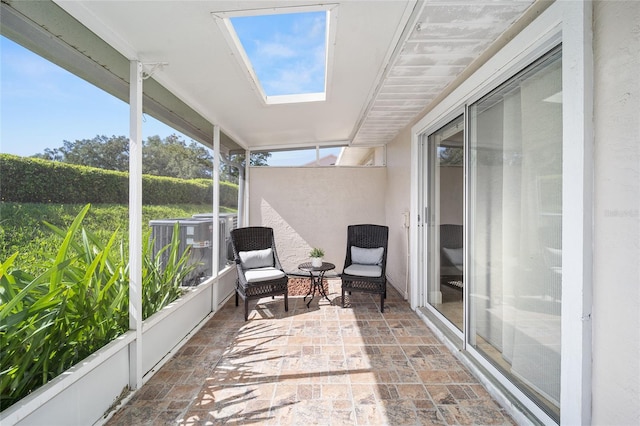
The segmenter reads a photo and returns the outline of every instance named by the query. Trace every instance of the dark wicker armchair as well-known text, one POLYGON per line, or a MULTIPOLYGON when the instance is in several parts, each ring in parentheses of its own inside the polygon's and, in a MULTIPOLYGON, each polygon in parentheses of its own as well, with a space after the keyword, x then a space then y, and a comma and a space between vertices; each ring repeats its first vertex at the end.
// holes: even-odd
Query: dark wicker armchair
POLYGON ((285 311, 288 311, 288 278, 283 270, 278 257, 272 228, 262 227, 246 227, 236 229, 231 231, 231 239, 235 262, 237 267, 238 277, 236 288, 236 306, 238 306, 238 297, 242 298, 244 302, 244 312, 245 322, 248 318, 248 301, 252 299, 259 299, 267 296, 284 295, 285 311))
POLYGON ((442 278, 447 282, 458 282, 462 283, 463 275, 463 225, 443 224, 440 227, 440 273, 442 278))
POLYGON ((344 308, 345 292, 357 291, 380 295, 380 311, 384 313, 384 300, 386 296, 386 268, 388 237, 388 227, 379 225, 363 224, 348 226, 347 247, 343 273, 341 274, 342 286, 342 306, 344 308))

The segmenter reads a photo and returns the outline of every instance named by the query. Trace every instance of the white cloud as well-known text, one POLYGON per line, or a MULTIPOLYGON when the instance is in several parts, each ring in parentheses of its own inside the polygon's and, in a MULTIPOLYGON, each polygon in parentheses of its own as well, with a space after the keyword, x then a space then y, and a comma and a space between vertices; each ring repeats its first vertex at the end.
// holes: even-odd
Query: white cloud
POLYGON ((319 92, 324 91, 325 63, 325 13, 315 13, 313 14, 295 14, 280 16, 277 31, 271 32, 266 27, 262 29, 255 25, 251 27, 251 41, 244 39, 245 48, 254 68, 267 95, 274 95, 319 92))
POLYGON ((288 58, 295 57, 296 53, 294 49, 287 45, 282 43, 274 42, 267 42, 257 41, 256 43, 257 47, 256 52, 260 57, 277 58, 288 58))

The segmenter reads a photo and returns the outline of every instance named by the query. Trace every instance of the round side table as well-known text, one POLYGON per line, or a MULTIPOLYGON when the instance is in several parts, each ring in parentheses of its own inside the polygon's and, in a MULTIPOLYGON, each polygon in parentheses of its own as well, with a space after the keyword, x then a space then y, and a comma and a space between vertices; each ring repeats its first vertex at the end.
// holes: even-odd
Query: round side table
POLYGON ((324 275, 328 271, 335 269, 335 265, 324 261, 320 267, 314 267, 310 262, 306 262, 299 265, 298 268, 303 271, 309 272, 310 276, 310 286, 308 292, 303 299, 304 302, 308 296, 312 296, 307 304, 308 308, 315 295, 316 290, 317 288, 319 294, 331 303, 324 289, 323 284, 324 275))

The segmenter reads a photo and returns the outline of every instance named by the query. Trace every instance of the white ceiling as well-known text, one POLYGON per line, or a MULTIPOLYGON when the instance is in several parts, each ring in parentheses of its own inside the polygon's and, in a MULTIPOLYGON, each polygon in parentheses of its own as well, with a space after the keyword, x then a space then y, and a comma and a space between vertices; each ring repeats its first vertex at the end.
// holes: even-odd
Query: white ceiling
POLYGON ((532 4, 533 0, 432 1, 418 2, 414 0, 336 1, 337 18, 332 72, 329 78, 326 101, 294 104, 266 105, 258 94, 213 17, 215 12, 319 4, 313 1, 55 1, 61 7, 130 60, 169 64, 154 71, 153 78, 212 123, 219 125, 225 133, 247 148, 279 148, 339 144, 378 145, 387 143, 422 110, 532 4))

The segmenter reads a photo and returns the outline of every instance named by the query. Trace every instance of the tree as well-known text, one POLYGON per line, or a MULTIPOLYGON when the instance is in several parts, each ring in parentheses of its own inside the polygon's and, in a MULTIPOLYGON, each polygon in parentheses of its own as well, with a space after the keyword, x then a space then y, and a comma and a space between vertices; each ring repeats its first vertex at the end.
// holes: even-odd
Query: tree
POLYGON ((153 136, 148 138, 143 147, 143 173, 161 176, 168 176, 186 179, 199 178, 211 178, 212 174, 213 155, 210 150, 193 141, 188 145, 178 136, 174 134, 169 136, 163 140, 158 136, 153 136))
POLYGON ((112 170, 123 171, 127 171, 129 166, 129 140, 123 136, 116 136, 108 137, 103 135, 90 139, 84 139, 73 142, 65 140, 62 147, 53 149, 45 149, 45 153, 35 155, 34 157, 48 160, 88 166, 112 170))
MULTIPOLYGON (((158 136, 150 136, 143 144, 143 173, 148 174, 188 179, 197 178, 210 178, 213 158, 211 151, 196 142, 192 141, 189 145, 177 135, 173 134, 163 139, 158 136)), ((73 142, 65 140, 62 147, 53 149, 45 148, 44 153, 34 155, 34 157, 49 160, 119 171, 129 171, 129 139, 124 136, 116 136, 108 137, 103 135, 90 139, 84 139, 73 142)))
MULTIPOLYGON (((231 154, 226 160, 221 162, 220 170, 221 174, 220 180, 235 183, 239 183, 239 169, 244 168, 246 163, 245 154, 231 154)), ((268 152, 259 152, 257 153, 251 153, 250 158, 250 166, 268 166, 267 160, 272 154, 268 152)))
MULTIPOLYGON (((143 157, 142 166, 144 174, 173 177, 187 179, 212 177, 213 151, 194 141, 187 144, 179 135, 173 134, 163 139, 156 135, 148 138, 143 143, 142 153, 143 157)), ((90 139, 77 140, 73 142, 64 140, 61 148, 45 149, 44 153, 34 155, 33 157, 49 160, 119 171, 129 171, 129 139, 124 136, 114 136, 108 137, 103 135, 90 139)), ((221 180, 238 184, 239 169, 245 166, 245 154, 233 154, 225 161, 220 161, 221 180)), ((250 164, 254 166, 266 166, 268 157, 272 154, 267 152, 251 153, 250 164)))
POLYGON ((458 147, 439 147, 438 152, 438 156, 440 161, 440 165, 458 166, 462 166, 464 161, 464 152, 462 148, 458 147))
POLYGON ((267 166, 268 164, 267 159, 271 156, 271 152, 253 152, 255 153, 251 153, 250 160, 250 165, 253 166, 267 166))

